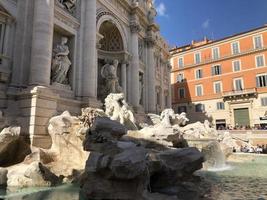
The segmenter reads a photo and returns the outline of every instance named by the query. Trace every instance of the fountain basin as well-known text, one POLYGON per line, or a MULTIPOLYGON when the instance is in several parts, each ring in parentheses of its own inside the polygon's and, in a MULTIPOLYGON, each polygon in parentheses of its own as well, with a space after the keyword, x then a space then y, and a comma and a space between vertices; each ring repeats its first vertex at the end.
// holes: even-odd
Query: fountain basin
POLYGON ((202 176, 213 185, 211 193, 207 199, 225 200, 240 199, 249 199, 254 200, 262 198, 263 199, 267 199, 267 155, 254 154, 242 153, 234 153, 228 158, 227 162, 230 167, 226 170, 220 171, 212 171, 202 170, 196 173, 201 176, 202 176))

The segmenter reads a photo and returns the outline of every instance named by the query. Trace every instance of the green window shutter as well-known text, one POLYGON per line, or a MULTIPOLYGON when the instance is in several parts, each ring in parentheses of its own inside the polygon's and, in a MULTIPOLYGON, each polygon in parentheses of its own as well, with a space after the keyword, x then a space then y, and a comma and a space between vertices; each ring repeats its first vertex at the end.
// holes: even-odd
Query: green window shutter
POLYGON ((260 87, 260 77, 258 77, 260 76, 256 77, 256 87, 260 87))

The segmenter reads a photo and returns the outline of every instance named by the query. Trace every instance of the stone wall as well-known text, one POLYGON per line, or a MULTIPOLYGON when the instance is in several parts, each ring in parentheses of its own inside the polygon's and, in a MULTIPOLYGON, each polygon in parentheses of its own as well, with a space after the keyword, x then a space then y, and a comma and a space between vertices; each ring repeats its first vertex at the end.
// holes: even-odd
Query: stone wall
POLYGON ((0 108, 8 119, 13 122, 18 123, 22 126, 22 133, 31 139, 33 144, 49 147, 49 140, 46 128, 49 118, 65 110, 69 110, 73 114, 78 114, 81 108, 86 106, 101 107, 102 105, 98 98, 98 58, 107 63, 106 57, 110 60, 119 59, 120 82, 124 92, 127 96, 127 100, 139 115, 145 112, 156 112, 156 87, 160 87, 162 91, 161 109, 170 106, 170 102, 163 102, 169 99, 163 95, 170 96, 170 82, 168 78, 168 46, 159 34, 159 27, 154 23, 155 11, 150 1, 143 1, 140 5, 135 2, 123 0, 89 0, 66 1, 62 3, 58 0, 27 0, 23 1, 3 0, 0 4, 0 20, 2 15, 6 18, 7 30, 6 28, 4 52, 0 53, 0 90, 0 108), (123 51, 101 51, 101 40, 104 36, 99 33, 100 26, 107 21, 112 22, 121 35, 123 46, 123 51), (155 54, 160 55, 161 62, 160 67, 162 75, 155 81, 156 72, 154 59, 155 54), (67 70, 63 73, 59 70, 56 75, 60 75, 60 81, 56 81, 52 78, 55 74, 54 66, 67 70), (140 84, 140 74, 143 74, 144 81, 140 84), (65 43, 63 37, 67 39, 65 43))

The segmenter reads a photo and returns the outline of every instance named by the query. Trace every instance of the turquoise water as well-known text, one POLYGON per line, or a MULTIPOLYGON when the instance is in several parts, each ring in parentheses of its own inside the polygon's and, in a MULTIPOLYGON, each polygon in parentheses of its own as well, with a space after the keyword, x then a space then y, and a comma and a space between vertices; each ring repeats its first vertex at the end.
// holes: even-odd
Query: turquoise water
POLYGON ((2 189, 2 191, 0 188, 0 200, 4 199, 5 200, 81 200, 85 199, 81 197, 79 193, 80 189, 78 186, 68 185, 61 185, 63 186, 53 187, 48 187, 50 188, 44 187, 28 188, 15 190, 8 192, 2 189))
MULTIPOLYGON (((254 155, 248 154, 250 155, 240 155, 241 159, 236 159, 240 162, 233 161, 228 163, 226 170, 210 171, 202 171, 198 172, 198 174, 205 177, 207 181, 211 182, 213 186, 216 186, 216 192, 208 197, 203 199, 216 200, 257 200, 260 198, 267 199, 267 156, 262 156, 254 155), (249 159, 246 157, 249 156, 249 159)), ((80 190, 78 186, 68 185, 63 185, 58 187, 50 188, 31 188, 19 190, 16 190, 12 192, 8 192, 0 189, 0 200, 4 199, 7 200, 76 200, 83 200, 84 198, 80 196, 79 192, 80 190)))
POLYGON ((220 195, 212 198, 218 200, 256 200, 260 198, 267 199, 267 156, 255 155, 251 156, 251 153, 248 160, 245 155, 240 155, 243 159, 243 161, 234 162, 234 161, 228 163, 228 170, 218 171, 211 171, 213 172, 208 171, 200 172, 202 176, 203 175, 216 186, 220 191, 220 195))

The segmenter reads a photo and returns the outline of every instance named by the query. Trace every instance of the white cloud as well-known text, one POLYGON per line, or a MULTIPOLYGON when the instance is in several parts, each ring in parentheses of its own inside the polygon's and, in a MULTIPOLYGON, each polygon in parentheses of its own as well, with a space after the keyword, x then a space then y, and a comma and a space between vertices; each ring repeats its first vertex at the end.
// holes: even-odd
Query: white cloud
POLYGON ((161 4, 160 2, 157 6, 156 4, 156 10, 159 16, 167 16, 166 12, 166 8, 165 4, 161 2, 161 4))
POLYGON ((206 19, 202 24, 202 28, 205 29, 209 28, 210 24, 210 19, 206 19))

